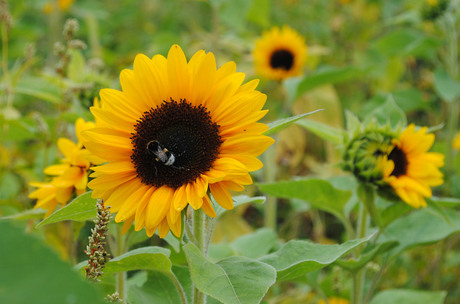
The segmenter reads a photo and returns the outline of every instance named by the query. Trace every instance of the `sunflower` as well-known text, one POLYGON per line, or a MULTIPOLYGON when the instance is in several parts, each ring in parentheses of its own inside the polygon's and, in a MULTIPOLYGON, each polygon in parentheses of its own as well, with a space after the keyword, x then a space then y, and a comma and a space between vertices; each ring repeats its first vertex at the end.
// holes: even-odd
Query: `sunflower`
POLYGON ((217 70, 214 54, 198 51, 188 62, 179 45, 172 45, 166 58, 157 54, 151 59, 141 53, 135 57, 133 70, 123 69, 120 79, 122 90, 104 89, 100 92, 101 101, 105 108, 90 108, 96 119, 96 128, 84 132, 85 146, 94 154, 106 159, 108 163, 93 168, 92 181, 87 185, 93 190, 93 198, 102 198, 116 215, 115 222, 125 221, 125 232, 134 221, 137 232, 145 227, 149 237, 158 229, 160 237, 165 237, 170 230, 178 237, 181 232, 181 211, 189 204, 196 210, 200 208, 211 218, 216 215, 211 203, 210 194, 223 208, 233 209, 233 201, 229 191, 240 191, 253 182, 248 172, 260 169, 263 165, 256 157, 263 153, 275 140, 262 134, 268 129, 267 125, 256 122, 267 113, 262 109, 267 96, 255 90, 259 80, 253 80, 242 85, 245 74, 237 73, 234 62, 228 62, 217 70))
POLYGON ((255 62, 255 67, 257 72, 265 77, 270 79, 281 80, 289 77, 296 76, 301 74, 306 59, 307 49, 304 38, 288 26, 281 28, 275 27, 268 31, 263 33, 262 37, 257 40, 253 54, 255 62))
POLYGON ((458 151, 460 151, 460 132, 458 132, 454 139, 452 143, 453 148, 458 151))
POLYGON ((72 141, 66 138, 59 138, 57 144, 59 149, 64 156, 61 160, 61 164, 53 165, 49 166, 44 169, 44 173, 55 177, 49 182, 31 182, 30 185, 38 189, 29 194, 29 198, 38 199, 34 208, 40 208, 48 210, 45 217, 52 213, 59 204, 65 205, 73 196, 74 192, 79 195, 85 192, 88 179, 88 171, 92 163, 93 164, 103 163, 103 160, 93 155, 83 147, 80 136, 83 131, 94 127, 94 123, 90 122, 86 122, 80 118, 76 121, 75 127, 78 143, 76 144, 72 141))
POLYGON ((416 208, 427 206, 425 199, 432 196, 431 187, 443 184, 443 174, 438 169, 444 165, 444 155, 432 152, 427 152, 434 143, 435 136, 432 134, 427 134, 427 127, 423 127, 415 132, 415 127, 412 123, 400 134, 399 139, 392 139, 393 148, 388 156, 388 160, 385 165, 383 171, 384 179, 394 190, 399 197, 406 203, 416 208))

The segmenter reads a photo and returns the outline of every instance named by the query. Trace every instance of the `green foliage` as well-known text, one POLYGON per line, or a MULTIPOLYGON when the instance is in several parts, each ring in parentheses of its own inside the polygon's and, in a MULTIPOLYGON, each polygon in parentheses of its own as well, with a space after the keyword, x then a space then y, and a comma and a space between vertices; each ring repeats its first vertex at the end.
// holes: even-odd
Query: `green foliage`
POLYGON ((369 235, 368 237, 349 241, 339 245, 323 245, 314 243, 309 241, 295 240, 290 241, 284 245, 277 251, 271 254, 261 258, 259 260, 272 266, 277 270, 277 280, 290 280, 308 273, 325 267, 331 264, 354 248, 368 241, 373 235, 369 235))
POLYGON ((328 212, 339 218, 344 219, 344 208, 351 196, 351 191, 341 190, 334 187, 327 180, 310 178, 311 179, 305 179, 279 182, 267 184, 258 184, 258 186, 263 192, 274 196, 286 198, 295 198, 304 200, 309 203, 312 207, 328 212))
POLYGON ((85 221, 89 219, 95 218, 97 213, 96 204, 96 199, 91 198, 91 192, 86 192, 76 198, 71 202, 67 205, 56 211, 48 217, 39 223, 36 227, 37 228, 41 226, 49 224, 63 221, 67 220, 80 221, 85 221))
POLYGON ((262 262, 252 259, 238 256, 226 258, 216 263, 212 263, 203 256, 199 250, 192 242, 183 247, 188 261, 193 282, 200 291, 226 304, 235 303, 259 303, 267 291, 269 287, 275 283, 276 273, 274 268, 262 262))
POLYGON ((370 304, 379 304, 400 303, 415 304, 424 303, 443 304, 447 295, 445 291, 434 291, 414 290, 394 289, 386 290, 379 293, 371 300, 370 304))
POLYGON ((312 112, 298 115, 292 117, 286 118, 281 119, 268 124, 269 128, 264 134, 265 135, 270 135, 275 133, 285 128, 294 123, 307 116, 315 113, 322 110, 317 110, 312 112))
POLYGON ((2 271, 0 278, 0 302, 13 304, 30 303, 65 303, 72 300, 74 303, 103 304, 102 294, 94 285, 84 281, 71 267, 68 263, 61 260, 56 253, 35 237, 24 233, 23 229, 14 225, 8 221, 0 221, 0 233, 0 267, 2 271))

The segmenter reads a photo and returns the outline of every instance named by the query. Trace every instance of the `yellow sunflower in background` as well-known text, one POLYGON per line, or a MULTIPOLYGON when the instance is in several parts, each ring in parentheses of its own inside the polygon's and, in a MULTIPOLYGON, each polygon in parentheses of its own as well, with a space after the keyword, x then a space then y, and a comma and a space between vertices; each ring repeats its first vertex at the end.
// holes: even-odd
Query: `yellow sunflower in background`
MULTIPOLYGON (((349 300, 341 298, 333 297, 329 297, 328 299, 328 303, 331 304, 348 304, 350 303, 349 300)), ((322 299, 317 303, 320 304, 326 304, 326 301, 322 299)))
POLYGON ((93 168, 92 180, 88 186, 93 190, 93 198, 102 198, 116 215, 115 222, 125 221, 124 231, 134 222, 137 232, 145 226, 147 234, 151 237, 158 228, 160 237, 165 237, 170 230, 178 237, 181 232, 181 212, 189 203, 195 210, 201 208, 211 218, 216 215, 211 203, 209 193, 223 208, 233 209, 233 201, 229 191, 240 191, 253 182, 248 172, 260 169, 263 165, 256 157, 263 153, 275 140, 262 135, 268 128, 265 124, 256 122, 266 114, 267 110, 262 110, 267 96, 255 90, 259 80, 253 80, 243 84, 245 74, 236 72, 235 62, 228 62, 217 70, 214 54, 198 51, 188 62, 179 45, 173 45, 166 58, 157 54, 151 59, 141 53, 135 57, 133 70, 123 69, 120 79, 122 90, 104 89, 100 91, 101 101, 105 108, 91 107, 96 120, 96 128, 84 132, 85 145, 92 153, 108 160, 107 164, 93 168))
POLYGON ((393 139, 391 143, 395 146, 388 155, 388 160, 384 168, 384 179, 394 190, 399 197, 405 202, 415 208, 424 207, 427 205, 425 199, 432 196, 431 187, 443 184, 443 174, 438 169, 444 165, 444 155, 439 153, 428 152, 434 142, 435 137, 434 134, 427 134, 427 127, 423 127, 415 132, 415 125, 411 124, 400 134, 399 139, 393 139))
POLYGON ((302 70, 306 59, 307 51, 307 47, 305 43, 305 39, 294 30, 287 26, 281 28, 275 27, 268 31, 263 33, 262 37, 256 41, 253 53, 256 71, 265 78, 279 80, 302 74, 302 70))
POLYGON ((48 211, 45 217, 51 214, 59 204, 65 205, 72 197, 75 193, 79 195, 85 192, 88 179, 88 171, 91 165, 103 162, 103 160, 93 155, 83 147, 80 136, 81 132, 94 127, 94 123, 90 122, 86 122, 81 118, 76 121, 75 129, 78 140, 77 144, 66 138, 59 138, 57 144, 59 149, 64 156, 61 160, 61 164, 53 165, 49 166, 44 169, 44 173, 55 177, 49 182, 31 182, 30 185, 38 189, 29 194, 29 198, 38 199, 34 208, 41 208, 48 211))
POLYGON ((453 148, 458 151, 460 151, 460 132, 458 132, 454 139, 452 143, 453 148))

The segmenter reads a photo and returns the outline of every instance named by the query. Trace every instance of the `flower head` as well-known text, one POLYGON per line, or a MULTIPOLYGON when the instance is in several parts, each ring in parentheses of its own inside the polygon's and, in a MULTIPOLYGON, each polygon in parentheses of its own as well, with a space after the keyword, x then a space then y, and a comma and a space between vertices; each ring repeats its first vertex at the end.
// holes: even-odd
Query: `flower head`
POLYGON ((83 147, 80 137, 80 133, 95 126, 93 122, 86 122, 81 118, 76 121, 75 127, 78 140, 77 144, 66 138, 59 138, 57 144, 59 149, 64 156, 60 164, 48 166, 44 169, 44 173, 48 175, 54 176, 50 182, 31 182, 29 185, 40 188, 29 194, 29 198, 38 199, 35 208, 40 208, 48 210, 46 216, 52 213, 59 203, 64 205, 73 197, 74 192, 79 195, 85 192, 88 179, 88 171, 91 165, 103 162, 103 160, 93 155, 83 147))
POLYGON ((399 139, 392 139, 393 148, 389 154, 384 170, 384 179, 394 190, 399 197, 405 202, 413 207, 417 208, 426 206, 425 198, 431 197, 432 192, 430 187, 441 185, 443 182, 443 174, 438 169, 444 165, 444 157, 442 154, 428 151, 434 143, 435 136, 432 134, 427 134, 427 127, 423 127, 415 132, 415 125, 411 124, 400 134, 399 139))
POLYGON ((216 216, 209 197, 211 193, 218 204, 227 209, 233 208, 233 201, 229 190, 240 191, 253 182, 248 172, 260 169, 263 165, 257 158, 274 140, 261 134, 269 128, 264 124, 256 122, 268 112, 262 108, 266 100, 265 95, 255 90, 257 79, 242 85, 245 75, 237 72, 234 62, 228 62, 217 70, 214 54, 198 51, 188 63, 179 45, 173 45, 166 58, 158 54, 151 59, 142 54, 136 55, 133 70, 123 70, 120 78, 123 91, 108 89, 101 90, 100 95, 104 108, 90 108, 96 119, 96 128, 84 132, 85 145, 92 153, 108 160, 107 164, 93 168, 93 179, 89 184, 95 198, 103 198, 106 204, 112 206, 111 211, 117 213, 115 222, 125 221, 125 228, 135 221, 135 230, 145 228, 149 237, 158 229, 160 237, 164 237, 171 230, 176 236, 181 234, 181 211, 189 204, 195 209, 201 208, 210 217, 216 216))
POLYGON ((282 28, 274 27, 269 31, 263 33, 262 37, 257 40, 253 54, 255 62, 255 66, 258 73, 263 76, 270 79, 281 80, 290 77, 300 75, 306 59, 307 49, 304 38, 288 26, 282 28))

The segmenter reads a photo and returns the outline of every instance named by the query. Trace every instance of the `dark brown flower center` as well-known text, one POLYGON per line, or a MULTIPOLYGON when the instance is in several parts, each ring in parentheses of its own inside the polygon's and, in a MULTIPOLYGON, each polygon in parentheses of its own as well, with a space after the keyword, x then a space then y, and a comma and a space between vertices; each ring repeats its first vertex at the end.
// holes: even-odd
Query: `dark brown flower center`
POLYGON ((407 158, 404 152, 404 151, 397 147, 394 147, 393 149, 388 156, 388 159, 392 160, 394 163, 394 169, 390 175, 398 177, 402 175, 406 174, 408 163, 407 158))
POLYGON ((270 59, 270 64, 272 68, 276 69, 278 68, 283 69, 287 71, 291 69, 293 65, 294 61, 294 56, 291 51, 281 49, 273 52, 270 59))
POLYGON ((152 108, 141 117, 135 126, 135 131, 132 135, 133 152, 131 158, 139 177, 144 184, 160 187, 166 185, 175 189, 185 184, 193 182, 202 174, 210 170, 219 153, 219 148, 222 142, 219 132, 219 126, 211 120, 210 112, 202 105, 194 106, 184 100, 178 102, 172 99, 168 102, 164 101, 158 108, 152 108))

